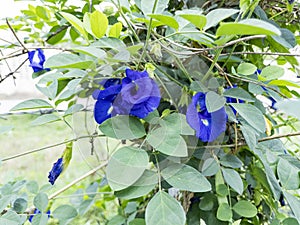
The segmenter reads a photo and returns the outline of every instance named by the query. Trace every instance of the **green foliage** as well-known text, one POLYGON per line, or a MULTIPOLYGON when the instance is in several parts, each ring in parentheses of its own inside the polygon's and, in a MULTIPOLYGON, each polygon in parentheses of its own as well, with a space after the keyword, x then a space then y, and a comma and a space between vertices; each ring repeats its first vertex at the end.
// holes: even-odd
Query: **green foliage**
MULTIPOLYGON (((299 144, 290 136, 299 134, 299 82, 291 79, 287 73, 293 73, 299 76, 299 59, 289 52, 300 41, 295 37, 300 28, 299 23, 295 23, 299 18, 298 1, 288 6, 279 2, 242 0, 238 1, 189 1, 158 0, 82 1, 82 6, 71 5, 66 1, 43 0, 38 6, 29 5, 20 16, 8 21, 16 35, 26 35, 26 46, 40 46, 45 50, 46 60, 44 67, 51 69, 34 73, 32 77, 36 82, 36 88, 46 98, 27 100, 16 105, 11 111, 39 110, 43 113, 31 121, 31 126, 41 126, 58 121, 72 131, 73 140, 68 140, 69 135, 65 134, 66 141, 49 147, 75 143, 66 150, 78 149, 88 155, 86 162, 92 170, 72 183, 73 188, 66 197, 59 196, 71 187, 66 183, 66 189, 57 190, 48 186, 41 186, 39 181, 14 181, 0 184, 0 224, 29 224, 28 219, 35 209, 39 210, 32 219, 32 224, 72 224, 145 225, 256 224, 300 224, 300 205, 299 195, 300 181, 299 144), (115 115, 98 125, 87 111, 93 111, 95 101, 91 97, 95 90, 104 90, 103 81, 110 78, 123 78, 126 67, 141 71, 146 69, 150 76, 159 86, 162 98, 159 107, 145 118, 140 119, 131 115, 115 115), (208 115, 225 107, 228 119, 225 132, 212 142, 208 143, 200 141, 186 119, 186 111, 195 92, 205 92, 205 104, 208 115), (293 131, 285 144, 277 134, 287 133, 293 131), (48 49, 56 49, 58 53, 50 55, 48 49), (89 182, 79 183, 87 176, 91 177, 89 182), (83 110, 84 118, 75 118, 83 110), (80 140, 88 140, 81 149, 80 140), (265 99, 276 102, 269 104, 265 99), (102 6, 104 2, 111 5, 102 6)), ((8 41, 0 47, 20 50, 6 58, 16 57, 28 51, 8 41)), ((6 135, 13 131, 13 125, 0 125, 0 135, 6 135)), ((213 118, 195 118, 207 126, 213 118)), ((1 166, 5 169, 5 162, 23 156, 19 155, 12 157, 4 158, 1 166)), ((9 25, 5 23, 0 28, 10 30, 9 25)), ((51 168, 51 163, 47 160, 44 165, 51 168)), ((0 75, 0 85, 4 81, 0 75)), ((202 106, 196 110, 203 112, 202 106)), ((82 176, 78 168, 77 175, 82 176)))

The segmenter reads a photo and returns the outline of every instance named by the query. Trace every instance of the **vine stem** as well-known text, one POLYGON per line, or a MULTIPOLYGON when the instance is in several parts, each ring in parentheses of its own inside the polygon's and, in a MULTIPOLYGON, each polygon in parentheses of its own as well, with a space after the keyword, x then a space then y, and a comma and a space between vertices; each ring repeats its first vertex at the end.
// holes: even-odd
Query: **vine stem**
MULTIPOLYGON (((148 30, 147 28, 147 32, 145 44, 142 51, 140 59, 138 63, 137 68, 138 69, 142 60, 144 57, 147 50, 148 44, 149 44, 149 40, 151 35, 151 31, 152 23, 153 19, 151 18, 150 18, 148 30)), ((156 5, 157 7, 158 0, 155 0, 152 10, 152 14, 155 13, 156 5)))
POLYGON ((26 52, 28 52, 28 49, 26 47, 21 41, 12 27, 9 22, 7 18, 6 17, 6 22, 9 28, 12 32, 14 36, 17 40, 24 50, 26 52))
POLYGON ((300 54, 287 53, 277 52, 233 52, 229 53, 223 53, 219 56, 226 56, 231 54, 232 55, 241 55, 245 54, 252 55, 267 55, 284 56, 289 56, 300 57, 300 54))
POLYGON ((89 138, 94 137, 104 137, 104 135, 100 135, 96 134, 98 135, 87 135, 81 136, 71 139, 61 142, 51 145, 46 146, 41 148, 39 148, 32 150, 28 151, 18 154, 4 158, 1 160, 2 162, 17 158, 33 153, 41 151, 58 146, 65 144, 69 142, 72 142, 77 141, 81 139, 89 138))
POLYGON ((98 166, 91 170, 87 172, 87 173, 76 179, 61 189, 49 196, 49 200, 53 199, 57 196, 64 192, 70 188, 74 185, 78 183, 84 179, 92 175, 96 172, 101 169, 105 166, 106 166, 108 162, 106 161, 104 162, 98 166))

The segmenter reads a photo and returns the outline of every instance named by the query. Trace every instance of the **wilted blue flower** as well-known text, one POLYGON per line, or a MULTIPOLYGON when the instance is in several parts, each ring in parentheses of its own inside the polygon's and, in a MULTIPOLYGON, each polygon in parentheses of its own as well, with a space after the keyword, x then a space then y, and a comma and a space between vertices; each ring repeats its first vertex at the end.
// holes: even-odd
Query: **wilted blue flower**
POLYGON ((102 90, 97 90, 93 93, 93 97, 98 100, 95 105, 94 114, 95 120, 100 124, 107 119, 113 116, 120 115, 131 115, 135 116, 139 118, 143 118, 147 116, 150 112, 154 111, 158 106, 161 98, 159 88, 155 81, 151 79, 146 71, 141 72, 128 69, 126 69, 126 77, 121 80, 119 79, 108 79, 102 86, 106 89, 102 90))
POLYGON ((54 163, 52 168, 50 172, 49 171, 48 179, 49 177, 49 182, 53 185, 60 174, 62 173, 63 169, 63 158, 59 158, 57 161, 57 162, 54 163))
POLYGON ((290 4, 293 4, 294 2, 294 0, 288 0, 289 5, 290 4))
POLYGON ((227 116, 224 107, 214 112, 208 113, 205 102, 206 94, 201 92, 200 92, 193 96, 192 101, 187 110, 186 116, 188 124, 196 131, 196 136, 204 142, 211 142, 215 140, 221 133, 225 131, 226 127, 227 116))
POLYGON ((37 72, 45 70, 51 70, 48 68, 44 69, 45 56, 43 50, 39 48, 39 49, 28 52, 28 57, 30 64, 30 65, 33 69, 34 72, 37 72))
MULTIPOLYGON (((30 223, 31 222, 32 222, 34 215, 39 214, 42 212, 36 208, 35 209, 33 215, 30 215, 28 219, 30 223)), ((48 218, 50 218, 51 211, 49 209, 46 213, 48 214, 48 218)))
POLYGON ((72 157, 72 152, 73 142, 70 142, 66 144, 66 147, 61 157, 54 163, 52 168, 48 175, 49 181, 52 185, 54 184, 56 180, 60 175, 68 166, 72 157))

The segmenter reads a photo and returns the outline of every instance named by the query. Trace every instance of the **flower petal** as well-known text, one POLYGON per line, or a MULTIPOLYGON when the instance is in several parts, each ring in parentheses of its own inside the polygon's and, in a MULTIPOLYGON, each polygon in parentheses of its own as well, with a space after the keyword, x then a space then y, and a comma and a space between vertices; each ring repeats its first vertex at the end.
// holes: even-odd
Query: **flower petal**
POLYGON ((112 101, 106 100, 101 100, 101 99, 97 101, 94 108, 94 117, 97 123, 100 124, 104 122, 106 120, 112 116, 111 112, 110 112, 112 105, 113 107, 112 101))
POLYGON ((53 185, 60 174, 62 173, 63 169, 63 158, 59 158, 56 163, 54 163, 52 168, 50 172, 49 171, 48 179, 49 177, 49 182, 53 185))

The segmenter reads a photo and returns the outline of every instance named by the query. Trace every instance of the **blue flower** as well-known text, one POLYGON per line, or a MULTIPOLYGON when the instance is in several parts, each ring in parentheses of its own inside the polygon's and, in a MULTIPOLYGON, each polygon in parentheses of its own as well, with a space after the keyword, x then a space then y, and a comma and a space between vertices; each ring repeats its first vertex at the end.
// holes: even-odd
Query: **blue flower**
POLYGON ((159 105, 161 97, 159 88, 155 81, 151 79, 146 71, 141 72, 128 69, 125 70, 126 77, 121 80, 116 78, 105 80, 105 82, 101 84, 105 89, 103 90, 97 90, 93 93, 93 97, 97 100, 94 110, 94 115, 96 122, 100 124, 110 117, 118 115, 130 115, 135 116, 139 118, 145 118, 148 114, 156 109, 159 105))
POLYGON ((34 72, 39 72, 45 70, 51 70, 48 68, 44 68, 45 57, 44 53, 42 49, 38 49, 33 51, 28 52, 28 60, 29 58, 30 65, 33 69, 34 72))
MULTIPOLYGON (((31 222, 32 224, 32 222, 34 215, 39 214, 42 212, 36 208, 35 209, 33 215, 30 215, 28 219, 30 223, 31 222)), ((46 213, 48 214, 48 218, 50 218, 51 211, 49 209, 46 213)))
POLYGON ((293 4, 294 2, 294 0, 288 0, 289 5, 290 4, 293 4))
POLYGON ((196 131, 196 135, 201 141, 206 142, 211 142, 215 140, 220 134, 226 130, 226 126, 227 116, 224 107, 216 111, 209 113, 206 107, 205 100, 207 94, 200 92, 193 96, 191 104, 188 106, 186 116, 188 124, 196 131))
MULTIPOLYGON (((244 103, 245 101, 243 100, 231 97, 226 97, 226 102, 229 103, 244 103)), ((235 84, 231 87, 226 88, 226 90, 233 88, 237 88, 237 85, 235 84)), ((230 106, 236 116, 236 112, 237 114, 236 110, 231 106, 230 106)))
POLYGON ((103 122, 112 116, 112 111, 113 103, 116 97, 120 92, 122 87, 121 83, 121 79, 113 78, 111 79, 103 80, 103 81, 99 83, 106 89, 102 90, 98 90, 94 91, 93 96, 93 98, 97 100, 97 101, 94 108, 94 117, 97 123, 101 124, 103 122))
POLYGON ((63 170, 63 159, 62 157, 58 159, 57 162, 54 163, 52 168, 48 175, 49 181, 52 185, 54 184, 56 180, 62 172, 63 170))

